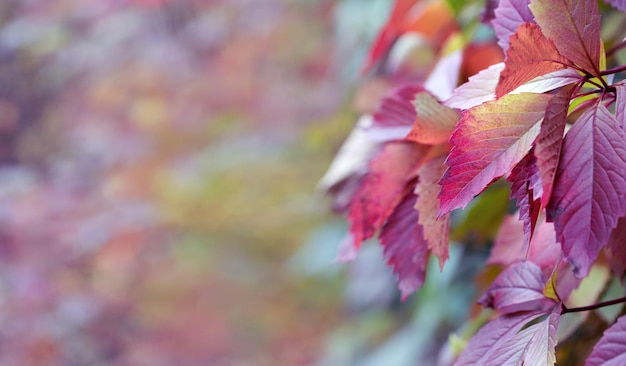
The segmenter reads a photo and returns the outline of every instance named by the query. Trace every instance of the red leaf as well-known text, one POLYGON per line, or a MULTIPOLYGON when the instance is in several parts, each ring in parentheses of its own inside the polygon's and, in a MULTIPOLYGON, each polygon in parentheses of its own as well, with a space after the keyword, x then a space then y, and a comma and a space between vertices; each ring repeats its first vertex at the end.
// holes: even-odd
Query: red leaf
POLYGON ((416 171, 429 148, 410 142, 392 142, 386 144, 383 151, 369 163, 369 171, 364 177, 359 188, 354 195, 350 203, 348 219, 350 223, 350 230, 354 237, 354 246, 358 249, 362 241, 369 239, 378 231, 404 195, 405 187, 408 182, 414 179, 416 171))
POLYGON ((547 37, 553 40, 560 53, 574 64, 591 73, 595 76, 599 76, 599 68, 601 44, 600 37, 600 18, 597 1, 581 0, 531 0, 530 8, 543 32, 547 37))
POLYGON ((622 316, 610 327, 605 331, 602 337, 594 347, 584 366, 617 365, 622 365, 626 364, 626 316, 622 316))
POLYGON ((566 123, 568 108, 573 87, 565 87, 555 93, 553 97, 548 103, 546 108, 544 120, 542 123, 539 135, 536 140, 535 153, 543 187, 543 193, 541 199, 543 207, 547 205, 553 190, 554 178, 558 164, 561 151, 566 123))
POLYGON ((539 76, 547 74, 565 68, 563 64, 566 60, 558 52, 553 42, 545 37, 538 26, 533 23, 525 23, 520 25, 515 34, 511 37, 510 44, 505 62, 505 67, 500 76, 499 82, 496 88, 496 97, 498 98, 514 90, 523 84, 539 76))
POLYGON ((504 51, 508 51, 509 43, 510 36, 516 33, 518 26, 524 23, 533 21, 534 17, 528 6, 529 4, 529 0, 500 0, 498 6, 494 12, 494 18, 491 22, 498 38, 498 44, 504 51))
POLYGON ((439 260, 441 270, 448 257, 449 233, 449 215, 445 215, 437 220, 440 205, 437 195, 440 188, 438 182, 444 172, 446 167, 444 163, 446 157, 443 156, 433 159, 422 166, 418 172, 419 180, 416 186, 415 191, 418 197, 414 208, 419 211, 419 224, 423 227, 424 237, 428 244, 428 247, 439 260))
POLYGON ((465 112, 450 140, 454 146, 446 162, 449 167, 441 181, 442 188, 440 193, 441 207, 440 214, 444 214, 466 205, 494 180, 509 172, 528 152, 538 134, 546 106, 552 96, 544 94, 523 93, 518 95, 507 95, 496 101, 488 102, 465 112))
POLYGON ((493 308, 503 314, 507 314, 522 311, 542 311, 556 305, 554 301, 546 297, 543 292, 547 280, 544 276, 541 268, 532 262, 528 261, 514 263, 505 269, 494 281, 478 301, 484 306, 493 308))
POLYGON ((528 323, 544 314, 543 312, 526 312, 498 317, 482 327, 479 331, 468 343, 465 349, 454 364, 456 366, 489 366, 552 365, 556 362, 555 353, 555 348, 557 341, 557 330, 560 317, 560 307, 556 306, 545 320, 521 330, 528 323))
POLYGON ((565 137, 561 157, 556 174, 553 194, 548 206, 548 219, 554 222, 558 240, 561 244, 568 259, 574 266, 577 277, 581 278, 587 275, 592 263, 596 260, 599 251, 606 243, 619 217, 626 215, 626 133, 618 126, 613 115, 600 103, 583 113, 565 137))
POLYGON ((429 257, 427 244, 424 238, 422 227, 418 224, 419 214, 414 208, 416 197, 410 188, 406 193, 383 227, 380 236, 380 241, 384 249, 384 255, 397 277, 398 286, 401 292, 403 300, 422 286, 424 280, 429 257))
POLYGON ((422 92, 415 95, 413 100, 414 114, 416 111, 416 117, 412 128, 406 137, 409 140, 425 144, 432 144, 432 145, 444 143, 448 141, 460 117, 458 112, 451 108, 441 105, 432 95, 427 92, 422 92))

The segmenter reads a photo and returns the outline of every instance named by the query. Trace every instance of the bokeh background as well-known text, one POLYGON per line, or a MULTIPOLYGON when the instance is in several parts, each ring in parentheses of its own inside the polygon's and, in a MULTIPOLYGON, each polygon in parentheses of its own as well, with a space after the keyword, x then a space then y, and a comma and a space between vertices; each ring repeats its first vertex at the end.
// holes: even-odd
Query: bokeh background
MULTIPOLYGON (((412 365, 414 360, 434 357, 430 344, 444 342, 449 334, 440 328, 466 316, 465 304, 440 296, 459 273, 432 273, 422 293, 402 303, 377 245, 366 245, 355 262, 347 266, 334 261, 346 225, 331 213, 329 200, 315 187, 357 118, 352 99, 369 43, 386 19, 392 0, 3 0, 0 4, 0 365, 10 366, 311 365, 412 365)), ((454 290, 456 298, 473 296, 466 287, 454 290)), ((450 267, 462 269, 453 247, 450 267)))

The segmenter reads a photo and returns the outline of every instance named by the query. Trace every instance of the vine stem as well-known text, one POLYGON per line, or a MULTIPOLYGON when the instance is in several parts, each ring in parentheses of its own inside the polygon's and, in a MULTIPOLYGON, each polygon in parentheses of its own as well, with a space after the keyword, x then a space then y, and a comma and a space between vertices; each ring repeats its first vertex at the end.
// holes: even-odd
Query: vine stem
POLYGON ((571 313, 576 312, 580 312, 592 310, 600 308, 626 302, 626 296, 619 298, 615 299, 594 304, 582 307, 568 308, 562 302, 562 310, 561 314, 571 313))
POLYGON ((622 65, 622 66, 611 68, 600 72, 600 75, 603 76, 613 74, 624 71, 626 71, 626 65, 622 65))

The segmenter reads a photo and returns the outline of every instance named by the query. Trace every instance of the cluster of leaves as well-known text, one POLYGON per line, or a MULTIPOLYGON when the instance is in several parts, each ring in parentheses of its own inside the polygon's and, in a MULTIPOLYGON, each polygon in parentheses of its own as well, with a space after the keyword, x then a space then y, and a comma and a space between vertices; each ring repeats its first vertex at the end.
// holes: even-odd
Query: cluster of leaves
MULTIPOLYGON (((340 259, 351 260, 363 242, 377 235, 404 299, 423 285, 430 255, 437 257, 442 268, 447 260, 451 217, 497 181, 506 180, 518 212, 504 218, 487 263, 503 268, 479 299, 479 303, 495 310, 493 318, 472 337, 457 358, 454 365, 553 365, 556 361, 555 346, 577 327, 558 327, 562 314, 587 311, 626 301, 622 299, 596 303, 605 285, 612 279, 623 280, 626 266, 626 84, 622 79, 619 52, 626 43, 623 33, 602 31, 601 15, 621 17, 626 4, 616 0, 600 7, 596 0, 488 0, 480 17, 481 24, 466 20, 469 7, 454 2, 398 0, 368 59, 365 71, 385 79, 392 88, 371 112, 363 116, 320 184, 334 195, 335 209, 346 213, 351 229, 340 250, 340 259), (590 291, 581 303, 578 295, 595 272, 606 270, 599 291, 590 291), (478 36, 487 29, 492 36, 478 36), (415 55, 431 55, 416 61, 415 55)), ((589 355, 585 365, 621 364, 626 360, 626 344, 621 336, 626 330, 626 317, 621 317, 606 331, 589 355)))

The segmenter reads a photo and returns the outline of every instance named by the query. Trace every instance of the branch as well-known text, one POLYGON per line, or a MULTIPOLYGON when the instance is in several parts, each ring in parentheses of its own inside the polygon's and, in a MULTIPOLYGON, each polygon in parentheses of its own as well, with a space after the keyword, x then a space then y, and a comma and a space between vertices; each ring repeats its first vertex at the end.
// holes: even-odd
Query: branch
POLYGON ((567 308, 562 302, 562 314, 577 312, 587 311, 596 309, 617 304, 626 302, 626 296, 617 299, 611 300, 590 305, 581 307, 567 308))

